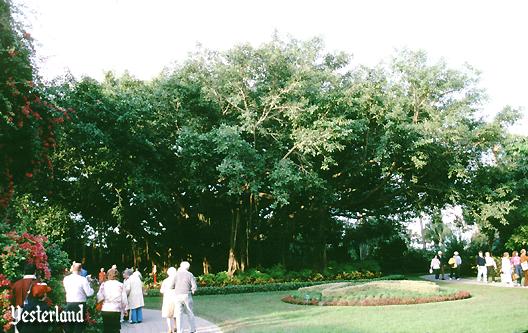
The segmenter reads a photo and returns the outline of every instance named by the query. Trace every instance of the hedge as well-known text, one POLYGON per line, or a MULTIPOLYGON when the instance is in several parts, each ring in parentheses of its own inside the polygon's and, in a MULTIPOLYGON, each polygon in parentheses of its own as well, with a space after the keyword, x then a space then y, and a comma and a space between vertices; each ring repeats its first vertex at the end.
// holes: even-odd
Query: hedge
MULTIPOLYGON (((389 275, 384 277, 368 279, 346 280, 309 281, 299 282, 290 282, 244 285, 233 285, 222 287, 205 287, 199 288, 194 295, 220 295, 246 293, 280 291, 295 290, 299 288, 328 283, 345 282, 352 282, 357 283, 381 280, 400 280, 405 279, 405 275, 389 275)), ((151 289, 147 292, 149 297, 160 297, 159 289, 151 289)))

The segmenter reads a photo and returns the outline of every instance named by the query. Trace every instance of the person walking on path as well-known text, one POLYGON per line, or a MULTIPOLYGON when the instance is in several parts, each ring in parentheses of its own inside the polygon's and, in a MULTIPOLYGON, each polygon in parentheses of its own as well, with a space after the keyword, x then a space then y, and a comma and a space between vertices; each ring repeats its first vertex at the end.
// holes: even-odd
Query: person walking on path
POLYGON ((125 288, 128 296, 128 307, 130 310, 130 320, 131 324, 143 322, 142 309, 144 305, 143 288, 143 283, 140 278, 140 274, 137 270, 136 272, 132 273, 130 277, 126 280, 125 284, 125 288))
POLYGON ((454 257, 456 266, 455 271, 455 278, 458 280, 460 280, 461 273, 460 275, 461 270, 462 260, 458 252, 456 250, 454 253, 454 257))
POLYGON ((447 262, 445 257, 442 252, 443 251, 438 251, 437 254, 438 254, 438 258, 440 262, 440 266, 441 278, 443 280, 445 280, 445 269, 447 262))
POLYGON ((101 313, 103 321, 103 333, 119 333, 121 328, 120 315, 125 311, 127 302, 127 295, 123 283, 117 281, 118 274, 118 270, 111 270, 107 277, 107 281, 102 283, 98 292, 97 297, 98 302, 103 302, 101 310, 101 313))
POLYGON ((189 318, 191 333, 196 332, 196 328, 195 317, 192 309, 193 305, 192 294, 194 294, 197 289, 196 281, 194 275, 188 271, 191 265, 186 261, 182 261, 175 277, 176 281, 175 286, 175 308, 177 327, 177 332, 183 332, 182 323, 182 312, 185 311, 189 318))
POLYGON ((173 326, 175 330, 177 325, 175 315, 175 285, 176 281, 175 279, 177 271, 174 267, 170 267, 167 271, 168 277, 164 279, 161 285, 160 292, 163 296, 162 311, 162 318, 166 319, 168 330, 169 333, 173 333, 173 326), (174 321, 174 326, 172 325, 172 321, 174 321))
MULTIPOLYGON (((497 268, 495 259, 491 256, 490 252, 486 252, 485 255, 485 259, 486 267, 487 279, 488 278, 491 277, 493 283, 495 283, 496 271, 497 268)), ((486 278, 486 282, 488 282, 488 281, 486 278)))
MULTIPOLYGON (((86 277, 80 275, 82 267, 81 263, 74 263, 71 268, 71 274, 65 277, 63 281, 66 297, 66 311, 72 311, 76 313, 80 311, 86 314, 86 302, 87 298, 93 295, 94 291, 91 287, 86 277)), ((65 332, 70 333, 80 333, 84 331, 85 323, 83 322, 73 322, 65 324, 65 332)))
POLYGON ((436 256, 431 260, 430 269, 430 273, 434 273, 435 275, 435 279, 437 280, 439 279, 440 267, 440 260, 438 259, 438 255, 434 255, 436 256))
POLYGON ((512 282, 512 270, 510 258, 508 252, 504 252, 501 263, 501 281, 502 283, 511 284, 512 282))
POLYGON ((455 254, 453 254, 453 255, 449 260, 448 262, 450 270, 449 279, 452 280, 458 275, 456 274, 457 268, 457 263, 455 258, 455 254))
POLYGON ((481 281, 483 282, 487 282, 487 278, 486 261, 484 257, 483 256, 483 252, 479 250, 477 257, 476 256, 477 274, 477 282, 481 281))
POLYGON ((513 251, 512 254, 511 262, 512 268, 514 275, 516 275, 515 284, 520 286, 521 284, 522 277, 523 273, 522 268, 520 262, 520 258, 517 251, 513 251))
POLYGON ((102 269, 101 267, 99 274, 98 273, 98 278, 99 284, 102 284, 106 279, 106 274, 103 267, 102 269))
POLYGON ((520 261, 521 267, 523 271, 524 278, 524 282, 523 284, 525 287, 528 286, 528 257, 525 249, 523 249, 521 250, 520 261))
MULTIPOLYGON (((132 273, 130 270, 126 269, 125 269, 122 274, 123 278, 123 284, 125 288, 125 291, 129 289, 130 287, 127 281, 132 273)), ((127 304, 127 305, 124 312, 121 315, 120 323, 125 321, 125 317, 129 319, 130 322, 130 318, 129 311, 128 303, 127 304)), ((108 272, 109 275, 112 269, 112 267, 108 272)), ((128 298, 127 301, 128 302, 128 298)))

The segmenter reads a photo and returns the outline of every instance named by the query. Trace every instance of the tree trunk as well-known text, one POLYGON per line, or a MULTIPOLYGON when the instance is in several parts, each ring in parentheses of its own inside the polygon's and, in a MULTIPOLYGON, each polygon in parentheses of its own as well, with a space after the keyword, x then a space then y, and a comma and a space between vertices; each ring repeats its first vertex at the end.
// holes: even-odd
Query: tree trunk
POLYGON ((203 259, 202 263, 203 267, 203 273, 204 275, 209 274, 210 265, 208 261, 207 257, 204 256, 203 259))
POLYGON ((325 269, 326 269, 327 265, 326 236, 327 229, 326 226, 327 222, 326 219, 326 215, 323 208, 321 208, 320 207, 318 216, 319 220, 319 262, 318 264, 321 271, 325 269))
POLYGON ((422 246, 423 250, 426 250, 426 244, 425 233, 423 221, 422 216, 420 216, 419 220, 420 226, 421 238, 422 242, 422 246))
POLYGON ((237 249, 238 231, 240 220, 240 207, 236 207, 238 208, 232 210, 232 217, 231 230, 230 245, 228 261, 228 268, 227 272, 229 276, 233 276, 234 273, 240 268, 240 264, 237 258, 237 249))
POLYGON ((133 267, 136 268, 137 268, 137 258, 135 249, 133 245, 132 244, 131 250, 132 248, 133 263, 133 267))

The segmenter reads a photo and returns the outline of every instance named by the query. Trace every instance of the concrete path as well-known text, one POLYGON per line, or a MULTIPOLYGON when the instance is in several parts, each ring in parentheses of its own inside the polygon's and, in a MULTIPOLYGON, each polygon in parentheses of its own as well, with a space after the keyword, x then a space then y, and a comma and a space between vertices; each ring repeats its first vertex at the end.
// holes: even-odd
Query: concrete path
MULTIPOLYGON (((513 284, 509 284, 498 282, 487 282, 489 283, 482 282, 478 282, 476 278, 462 278, 459 280, 450 280, 447 274, 444 281, 440 279, 436 280, 434 275, 424 275, 420 278, 430 281, 435 282, 443 282, 451 284, 467 284, 488 286, 497 287, 506 287, 508 288, 515 287, 519 288, 520 286, 513 284)), ((496 281, 500 281, 500 277, 496 277, 496 281)), ((522 287, 525 288, 527 287, 522 287)))
MULTIPOLYGON (((161 311, 157 310, 152 310, 143 308, 143 322, 138 324, 129 324, 128 322, 122 323, 120 333, 166 333, 168 332, 165 319, 161 318, 161 311)), ((212 323, 196 316, 197 333, 220 333, 222 332, 219 327, 212 323)), ((184 329, 182 333, 186 333, 190 332, 190 327, 188 323, 186 315, 183 315, 183 325, 184 329)))

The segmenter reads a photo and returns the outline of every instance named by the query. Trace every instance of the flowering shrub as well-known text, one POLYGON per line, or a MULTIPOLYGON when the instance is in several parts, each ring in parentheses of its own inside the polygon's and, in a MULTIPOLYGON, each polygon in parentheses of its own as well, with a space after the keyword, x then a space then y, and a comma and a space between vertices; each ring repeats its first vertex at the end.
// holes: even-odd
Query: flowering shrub
POLYGON ((23 267, 25 263, 35 264, 37 271, 37 275, 51 286, 53 291, 49 296, 54 303, 60 304, 64 299, 60 286, 61 270, 57 269, 53 272, 59 274, 53 278, 51 268, 60 267, 66 267, 67 263, 67 258, 66 254, 53 245, 48 243, 47 237, 33 235, 26 233, 19 234, 15 232, 9 232, 0 236, 0 247, 2 251, 0 255, 0 266, 2 273, 0 276, 0 324, 5 332, 11 329, 12 321, 10 307, 11 303, 10 284, 23 276, 23 267), (53 255, 48 258, 48 254, 53 255))
POLYGON ((44 245, 47 240, 46 236, 34 236, 27 233, 19 235, 15 232, 11 232, 6 235, 13 243, 4 246, 2 255, 0 255, 0 260, 2 263, 3 273, 4 271, 8 278, 12 280, 18 276, 20 276, 20 268, 23 261, 35 265, 39 273, 48 281, 51 277, 51 272, 48 265, 48 259, 44 245))

